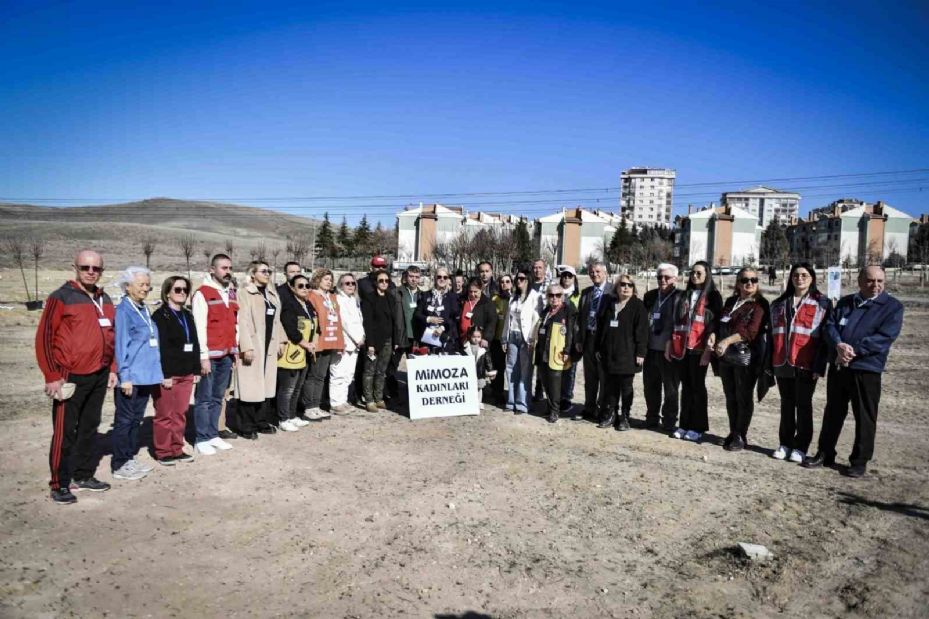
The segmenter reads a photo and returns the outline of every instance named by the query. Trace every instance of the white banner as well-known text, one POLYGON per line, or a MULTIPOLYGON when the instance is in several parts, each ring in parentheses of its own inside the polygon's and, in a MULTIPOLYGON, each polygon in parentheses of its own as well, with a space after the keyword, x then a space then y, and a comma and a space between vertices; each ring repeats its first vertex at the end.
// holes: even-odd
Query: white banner
POLYGON ((446 417, 479 414, 479 402, 475 364, 473 355, 429 355, 410 358, 406 360, 410 420, 438 417, 446 417))
POLYGON ((827 296, 834 301, 841 297, 841 285, 842 271, 841 267, 829 267, 827 271, 827 296))

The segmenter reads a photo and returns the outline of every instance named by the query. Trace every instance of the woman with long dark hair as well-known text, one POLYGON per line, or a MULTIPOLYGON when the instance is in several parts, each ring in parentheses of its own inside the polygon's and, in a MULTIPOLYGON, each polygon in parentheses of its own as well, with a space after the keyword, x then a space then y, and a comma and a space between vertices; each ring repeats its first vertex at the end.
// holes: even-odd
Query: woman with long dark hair
POLYGON ((758 271, 749 267, 744 267, 737 272, 735 293, 726 300, 718 324, 714 351, 719 360, 719 371, 725 396, 730 431, 724 442, 725 450, 736 451, 743 449, 747 444, 747 435, 754 409, 753 391, 757 380, 758 361, 755 345, 759 337, 763 337, 768 306, 759 289, 758 271))
POLYGON ((714 284, 709 263, 705 261, 698 261, 692 265, 686 289, 675 300, 673 333, 665 351, 666 359, 674 361, 681 383, 680 426, 671 433, 671 437, 697 442, 702 439, 702 434, 708 430, 708 406, 705 379, 712 349, 715 344, 715 332, 722 305, 722 299, 714 284))
POLYGON ((276 400, 279 428, 286 432, 294 432, 310 424, 299 407, 302 401, 308 373, 316 352, 318 337, 318 319, 312 305, 308 300, 310 285, 308 277, 299 273, 290 279, 287 285, 290 294, 282 295, 281 323, 287 338, 284 354, 278 360, 276 400))
POLYGON ((832 310, 832 302, 817 289, 815 269, 808 263, 799 263, 791 268, 785 292, 771 303, 771 361, 781 400, 780 411, 779 446, 773 453, 773 458, 798 463, 803 461, 813 436, 813 417, 812 398, 818 379, 825 374, 828 356, 828 347, 822 335, 822 327, 832 310))
POLYGON ((528 398, 531 394, 532 378, 532 348, 534 341, 536 326, 540 318, 540 293, 531 286, 529 268, 519 268, 515 276, 515 288, 509 300, 504 322, 501 338, 506 356, 505 383, 507 387, 507 399, 505 408, 517 414, 528 413, 528 398))

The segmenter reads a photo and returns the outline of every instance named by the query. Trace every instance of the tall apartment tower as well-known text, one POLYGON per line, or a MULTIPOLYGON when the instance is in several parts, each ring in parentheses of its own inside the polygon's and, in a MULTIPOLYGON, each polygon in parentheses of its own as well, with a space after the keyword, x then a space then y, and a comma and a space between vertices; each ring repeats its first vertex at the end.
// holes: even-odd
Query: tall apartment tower
POLYGON ((625 170, 621 174, 620 213, 630 225, 634 223, 639 225, 671 227, 672 222, 672 207, 673 187, 677 172, 672 169, 636 167, 625 170))

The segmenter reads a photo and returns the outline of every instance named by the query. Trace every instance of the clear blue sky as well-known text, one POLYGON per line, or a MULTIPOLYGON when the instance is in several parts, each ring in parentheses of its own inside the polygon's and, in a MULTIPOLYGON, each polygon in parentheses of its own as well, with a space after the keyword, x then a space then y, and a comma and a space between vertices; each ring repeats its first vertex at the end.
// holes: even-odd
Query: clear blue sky
MULTIPOLYGON (((488 202, 486 209, 540 215, 570 204, 616 209, 619 170, 634 165, 673 167, 679 172, 675 211, 747 185, 722 182, 929 168, 929 6, 924 0, 908 3, 843 2, 723 3, 482 3, 358 3, 192 2, 0 2, 0 197, 98 203, 158 196, 229 199, 311 215, 348 213, 353 222, 364 212, 388 225, 402 204, 449 193, 611 187, 611 192, 570 192, 560 195, 442 199, 448 204, 488 202), (410 198, 256 201, 245 198, 398 195, 410 198)), ((801 191, 804 210, 844 196, 884 200, 912 214, 929 211, 929 172, 910 175, 776 182, 774 186, 801 191)))

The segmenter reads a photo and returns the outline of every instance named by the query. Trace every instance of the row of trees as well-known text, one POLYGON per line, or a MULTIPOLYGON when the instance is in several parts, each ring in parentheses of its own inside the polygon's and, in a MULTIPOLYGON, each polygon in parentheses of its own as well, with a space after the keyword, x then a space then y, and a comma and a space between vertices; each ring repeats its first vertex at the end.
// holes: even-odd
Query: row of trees
POLYGON ((517 265, 528 263, 535 258, 527 224, 520 220, 512 229, 506 230, 483 228, 472 234, 462 233, 449 241, 435 243, 433 250, 433 260, 437 263, 446 265, 453 270, 460 269, 466 272, 472 272, 480 261, 489 260, 498 272, 510 272, 517 265))
POLYGON ((345 215, 337 228, 332 225, 327 211, 319 227, 315 243, 316 255, 320 261, 328 266, 335 265, 341 259, 369 258, 374 254, 395 255, 397 250, 397 230, 384 228, 379 221, 372 231, 365 214, 354 229, 349 228, 345 215))

